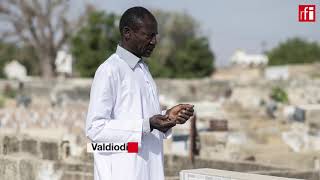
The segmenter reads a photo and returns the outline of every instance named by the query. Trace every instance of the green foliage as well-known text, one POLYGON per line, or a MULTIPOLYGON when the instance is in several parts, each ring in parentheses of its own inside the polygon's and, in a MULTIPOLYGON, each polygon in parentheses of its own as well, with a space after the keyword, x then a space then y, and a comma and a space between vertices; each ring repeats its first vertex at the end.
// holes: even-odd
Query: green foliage
POLYGON ((86 77, 93 77, 96 70, 98 66, 106 60, 111 54, 115 52, 118 43, 120 38, 120 34, 116 23, 119 17, 113 14, 107 14, 103 12, 91 12, 88 17, 88 21, 76 34, 71 41, 71 53, 75 56, 76 60, 75 67, 79 72, 81 76, 86 77))
POLYGON ((282 88, 278 87, 276 87, 272 88, 272 89, 270 97, 275 101, 283 103, 288 103, 289 101, 287 93, 282 88))
POLYGON ((35 49, 29 46, 24 46, 21 48, 19 48, 19 51, 16 58, 21 64, 25 66, 27 70, 27 74, 30 75, 34 75, 39 76, 41 73, 40 61, 36 54, 35 49))
POLYGON ((164 65, 159 65, 159 62, 157 61, 157 57, 152 57, 148 62, 150 66, 151 73, 156 77, 181 78, 194 78, 207 76, 211 74, 213 69, 213 57, 212 53, 208 50, 209 46, 207 40, 204 38, 188 38, 183 46, 179 47, 175 50, 171 52, 169 56, 165 60, 164 65))
POLYGON ((154 12, 159 24, 159 33, 161 38, 153 54, 147 62, 149 64, 151 73, 155 77, 180 78, 194 78, 207 76, 211 74, 214 69, 213 63, 214 61, 214 56, 210 49, 207 38, 202 36, 197 36, 197 29, 198 25, 193 18, 186 14, 165 13, 165 12, 158 11, 154 12))
POLYGON ((320 60, 320 45, 315 42, 309 42, 299 38, 295 38, 285 41, 287 42, 282 43, 277 47, 268 52, 269 61, 269 65, 275 65, 294 64, 308 63, 319 62, 320 60))
MULTIPOLYGON (((159 34, 161 35, 161 39, 158 43, 152 55, 147 61, 150 66, 150 70, 154 77, 186 78, 195 77, 202 77, 210 75, 212 73, 214 56, 210 50, 207 38, 196 35, 198 24, 189 16, 185 14, 171 13, 166 13, 158 11, 155 15, 158 21, 159 34)), ((120 18, 113 14, 107 14, 103 12, 92 12, 89 16, 87 23, 80 29, 72 39, 71 44, 71 50, 76 59, 76 68, 80 73, 81 76, 88 77, 92 77, 94 74, 97 67, 109 57, 115 50, 120 39, 120 35, 117 22, 120 18)))

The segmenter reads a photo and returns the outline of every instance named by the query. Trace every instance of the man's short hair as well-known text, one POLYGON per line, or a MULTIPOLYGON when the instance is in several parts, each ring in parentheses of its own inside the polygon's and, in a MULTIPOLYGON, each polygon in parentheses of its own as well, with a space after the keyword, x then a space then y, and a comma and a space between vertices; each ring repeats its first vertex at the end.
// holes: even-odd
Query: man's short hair
POLYGON ((138 7, 133 7, 126 10, 121 17, 119 25, 120 34, 122 35, 123 28, 127 26, 128 27, 132 28, 133 30, 137 30, 145 17, 151 18, 152 20, 156 21, 156 20, 152 13, 145 8, 144 7, 140 7, 136 6, 138 7))

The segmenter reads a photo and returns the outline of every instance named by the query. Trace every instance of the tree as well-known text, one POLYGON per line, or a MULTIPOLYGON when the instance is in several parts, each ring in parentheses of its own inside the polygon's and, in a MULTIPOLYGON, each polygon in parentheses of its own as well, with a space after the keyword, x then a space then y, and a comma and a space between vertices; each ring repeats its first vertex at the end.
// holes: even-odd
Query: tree
MULTIPOLYGON (((161 39, 158 43, 152 55, 147 61, 150 67, 150 70, 154 77, 186 78, 195 77, 202 77, 210 75, 213 69, 213 62, 214 58, 213 54, 210 50, 207 38, 203 36, 198 35, 197 29, 198 25, 188 14, 168 13, 157 11, 155 13, 159 26, 158 26, 161 39)), ((89 16, 84 26, 80 29, 72 39, 71 44, 71 50, 76 59, 76 67, 81 76, 88 77, 94 76, 95 71, 99 65, 115 51, 120 39, 120 33, 118 27, 119 16, 102 12, 93 11, 89 16)))
POLYGON ((288 39, 286 42, 282 43, 277 47, 276 47, 267 53, 269 58, 269 65, 274 65, 295 64, 308 63, 319 62, 320 60, 320 45, 315 42, 309 42, 300 38, 295 38, 291 39, 288 39))
POLYGON ((0 18, 6 23, 11 25, 10 28, 4 28, 1 37, 10 40, 17 40, 19 45, 22 42, 25 46, 33 49, 39 61, 41 69, 41 74, 46 78, 51 78, 54 74, 54 61, 58 50, 60 50, 67 41, 75 27, 80 23, 82 18, 75 20, 67 19, 67 13, 69 9, 68 0, 1 0, 0 9, 0 18))
POLYGON ((183 78, 194 78, 208 76, 214 71, 214 56, 210 49, 207 37, 199 35, 197 27, 199 27, 198 23, 193 18, 187 14, 171 13, 156 11, 155 14, 159 24, 159 33, 161 38, 151 58, 147 61, 150 66, 150 70, 154 77, 183 78))
POLYGON ((92 11, 88 16, 87 22, 85 24, 75 35, 72 39, 71 44, 71 53, 75 56, 76 60, 76 68, 80 73, 81 76, 86 77, 93 77, 96 70, 98 66, 108 58, 111 54, 115 52, 118 43, 120 39, 120 35, 117 24, 119 17, 114 14, 107 14, 103 12, 96 11, 92 11))

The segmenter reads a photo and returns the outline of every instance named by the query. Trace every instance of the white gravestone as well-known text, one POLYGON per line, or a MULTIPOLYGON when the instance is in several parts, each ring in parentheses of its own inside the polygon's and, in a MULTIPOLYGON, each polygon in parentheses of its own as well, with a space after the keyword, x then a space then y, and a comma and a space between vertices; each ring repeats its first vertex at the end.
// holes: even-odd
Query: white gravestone
POLYGON ((67 75, 72 75, 72 64, 73 58, 72 60, 72 55, 69 54, 64 51, 59 51, 57 54, 56 60, 55 61, 56 69, 57 73, 67 75))

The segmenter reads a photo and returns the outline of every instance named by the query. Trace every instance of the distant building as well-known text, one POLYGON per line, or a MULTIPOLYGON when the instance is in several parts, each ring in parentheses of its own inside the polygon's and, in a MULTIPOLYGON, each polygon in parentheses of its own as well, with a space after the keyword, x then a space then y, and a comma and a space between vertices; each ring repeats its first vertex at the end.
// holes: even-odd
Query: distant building
POLYGON ((21 81, 25 81, 27 78, 27 72, 25 67, 16 60, 14 60, 9 63, 5 65, 4 70, 4 72, 7 78, 10 79, 15 79, 21 81))
POLYGON ((249 67, 250 66, 264 66, 268 64, 268 58, 266 55, 260 54, 247 54, 245 51, 241 50, 237 50, 232 56, 230 60, 233 65, 237 65, 249 67))

